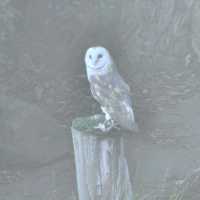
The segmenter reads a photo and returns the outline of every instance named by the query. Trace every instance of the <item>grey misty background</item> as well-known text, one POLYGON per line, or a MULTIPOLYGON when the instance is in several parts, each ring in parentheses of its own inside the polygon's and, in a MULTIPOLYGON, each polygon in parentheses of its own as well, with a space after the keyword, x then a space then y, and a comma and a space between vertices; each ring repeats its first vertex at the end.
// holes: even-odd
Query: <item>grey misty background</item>
POLYGON ((89 46, 102 45, 109 49, 114 58, 120 72, 131 87, 136 115, 141 131, 140 135, 135 137, 133 141, 127 141, 127 151, 131 168, 131 175, 134 181, 134 191, 137 199, 200 199, 200 151, 199 147, 200 139, 199 131, 200 111, 200 71, 199 67, 200 57, 200 0, 105 0, 101 1, 85 0, 0 0, 0 7, 0 153, 0 200, 20 199, 75 199, 76 189, 72 142, 70 128, 72 120, 79 116, 86 116, 99 112, 98 104, 91 98, 84 65, 84 53, 89 46))

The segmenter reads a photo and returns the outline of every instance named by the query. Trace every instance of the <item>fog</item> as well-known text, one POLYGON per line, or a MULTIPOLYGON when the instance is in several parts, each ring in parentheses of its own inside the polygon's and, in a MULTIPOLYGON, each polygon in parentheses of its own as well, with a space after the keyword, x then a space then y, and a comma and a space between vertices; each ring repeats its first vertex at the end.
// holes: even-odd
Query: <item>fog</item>
POLYGON ((64 199, 77 200, 76 176, 73 146, 71 132, 71 123, 76 118, 90 115, 101 112, 98 104, 91 96, 85 70, 84 57, 85 52, 88 47, 98 45, 104 46, 109 50, 113 57, 120 73, 126 81, 130 85, 136 118, 141 131, 131 139, 126 139, 125 147, 128 161, 135 199, 162 200, 200 200, 199 188, 200 182, 200 136, 199 132, 200 124, 200 70, 199 66, 200 58, 200 0, 194 0, 101 0, 0 0, 0 7, 0 153, 0 199, 5 200, 36 200, 64 199))

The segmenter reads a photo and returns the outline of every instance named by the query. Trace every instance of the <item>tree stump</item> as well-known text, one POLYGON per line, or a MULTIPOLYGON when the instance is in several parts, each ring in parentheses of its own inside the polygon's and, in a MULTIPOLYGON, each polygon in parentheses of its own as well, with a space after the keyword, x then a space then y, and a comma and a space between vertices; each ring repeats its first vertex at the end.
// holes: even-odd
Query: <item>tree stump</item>
POLYGON ((72 133, 74 149, 76 170, 77 184, 78 190, 79 200, 133 200, 133 196, 132 187, 129 174, 127 162, 124 152, 124 141, 123 132, 116 130, 111 131, 107 133, 104 133, 99 130, 95 129, 95 125, 96 127, 101 121, 101 123, 105 120, 103 115, 95 115, 95 116, 84 118, 78 118, 73 121, 72 126, 72 133))

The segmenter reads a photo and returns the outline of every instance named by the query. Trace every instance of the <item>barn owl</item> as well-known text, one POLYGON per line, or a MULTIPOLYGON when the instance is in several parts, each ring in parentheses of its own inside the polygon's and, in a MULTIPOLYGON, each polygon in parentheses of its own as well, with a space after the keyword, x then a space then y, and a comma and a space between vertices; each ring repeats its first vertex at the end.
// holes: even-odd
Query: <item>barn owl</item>
POLYGON ((108 50, 103 47, 96 46, 98 47, 92 47, 87 50, 85 56, 85 61, 87 76, 90 86, 91 93, 95 100, 100 104, 102 112, 105 114, 105 122, 99 124, 96 128, 106 132, 110 131, 114 127, 120 127, 132 131, 138 131, 138 127, 135 121, 134 113, 132 108, 132 104, 130 96, 130 89, 129 87, 122 78, 118 72, 111 56, 108 50))

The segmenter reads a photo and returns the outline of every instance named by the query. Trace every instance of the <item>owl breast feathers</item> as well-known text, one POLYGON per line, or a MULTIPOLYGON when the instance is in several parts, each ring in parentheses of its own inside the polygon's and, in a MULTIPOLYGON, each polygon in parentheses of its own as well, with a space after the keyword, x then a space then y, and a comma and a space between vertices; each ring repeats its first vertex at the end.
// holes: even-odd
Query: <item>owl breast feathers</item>
POLYGON ((100 74, 96 73, 92 74, 91 75, 89 79, 91 92, 94 98, 100 103, 102 107, 104 107, 114 121, 118 124, 123 128, 130 130, 132 130, 136 128, 135 118, 134 117, 134 113, 132 109, 132 104, 130 96, 130 89, 129 87, 124 81, 118 72, 114 67, 113 70, 112 70, 107 73, 100 74))

